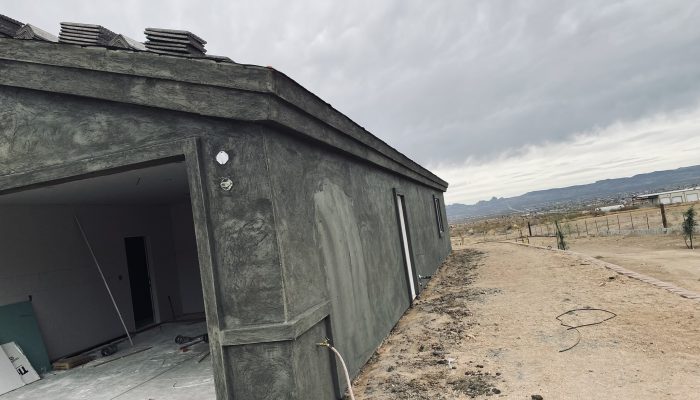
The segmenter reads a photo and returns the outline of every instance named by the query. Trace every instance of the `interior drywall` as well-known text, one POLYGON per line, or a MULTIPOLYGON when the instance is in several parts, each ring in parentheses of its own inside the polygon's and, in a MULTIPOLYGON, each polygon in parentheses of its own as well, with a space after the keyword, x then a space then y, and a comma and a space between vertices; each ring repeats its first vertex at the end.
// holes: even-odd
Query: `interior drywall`
POLYGON ((174 300, 175 313, 181 313, 179 274, 172 224, 173 214, 169 206, 64 206, 43 205, 39 206, 6 206, 0 207, 0 295, 0 305, 31 299, 50 357, 56 359, 124 334, 123 330, 107 292, 74 220, 75 214, 79 217, 129 329, 135 329, 131 302, 128 272, 123 238, 133 236, 147 236, 155 316, 156 320, 168 320, 172 317, 168 297, 174 300))

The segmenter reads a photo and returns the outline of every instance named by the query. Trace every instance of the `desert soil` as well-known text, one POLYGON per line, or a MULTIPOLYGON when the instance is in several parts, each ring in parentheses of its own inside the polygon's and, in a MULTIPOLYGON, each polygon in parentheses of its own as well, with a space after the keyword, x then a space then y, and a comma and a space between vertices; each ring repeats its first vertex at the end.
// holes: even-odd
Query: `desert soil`
MULTIPOLYGON (((622 236, 566 238, 569 250, 591 256, 655 278, 695 292, 700 293, 700 249, 688 250, 682 237, 678 235, 651 235, 649 236, 622 236)), ((555 238, 532 238, 530 243, 556 247, 555 238)))
MULTIPOLYGON (((454 251, 353 384, 357 399, 458 399, 481 398, 531 399, 534 394, 545 399, 700 399, 700 303, 615 273, 590 263, 590 258, 506 243, 483 243, 454 251), (577 333, 562 326, 556 316, 578 308, 600 308, 616 313, 616 317, 596 325, 579 328, 580 343, 568 351, 559 352, 577 343, 577 333)), ((600 321, 612 315, 601 311, 582 311, 561 316, 565 324, 576 325, 600 321)))

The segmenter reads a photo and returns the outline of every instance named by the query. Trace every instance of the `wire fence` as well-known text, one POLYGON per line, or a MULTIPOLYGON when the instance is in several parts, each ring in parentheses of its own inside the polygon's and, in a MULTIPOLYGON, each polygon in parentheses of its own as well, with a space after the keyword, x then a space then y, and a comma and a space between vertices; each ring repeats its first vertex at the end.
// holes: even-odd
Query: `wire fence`
MULTIPOLYGON (((666 217, 666 222, 665 226, 660 208, 646 208, 629 211, 611 213, 599 216, 578 218, 577 219, 560 221, 560 226, 565 235, 571 237, 594 236, 629 235, 653 235, 673 233, 681 233, 681 226, 683 222, 683 214, 689 206, 677 206, 675 207, 666 207, 665 213, 666 217)), ((553 223, 544 223, 542 224, 530 224, 527 234, 531 236, 554 236, 556 229, 553 223)))
MULTIPOLYGON (((683 214, 692 204, 665 205, 665 213, 666 223, 664 227, 662 212, 659 207, 648 207, 625 211, 611 212, 599 215, 585 216, 572 219, 565 219, 559 220, 560 228, 566 237, 584 237, 626 235, 651 235, 678 234, 682 233, 683 214)), ((554 237, 556 233, 556 227, 554 221, 546 221, 541 217, 527 218, 523 216, 517 224, 509 223, 499 226, 490 226, 486 229, 470 229, 469 233, 461 232, 453 235, 453 244, 463 244, 466 236, 475 237, 484 241, 517 240, 526 241, 528 237, 554 237)), ((700 227, 696 227, 695 231, 700 233, 700 227)))

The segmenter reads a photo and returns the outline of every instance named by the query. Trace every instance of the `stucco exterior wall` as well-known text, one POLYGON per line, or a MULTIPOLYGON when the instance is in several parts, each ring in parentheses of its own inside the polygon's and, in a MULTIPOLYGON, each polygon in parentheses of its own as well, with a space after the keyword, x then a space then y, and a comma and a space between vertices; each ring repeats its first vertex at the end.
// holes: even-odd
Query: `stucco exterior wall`
MULTIPOLYGON (((249 92, 243 94, 219 85, 167 80, 159 69, 148 70, 153 77, 129 77, 129 72, 80 72, 80 68, 120 68, 128 65, 131 55, 91 49, 84 52, 105 54, 102 65, 81 65, 80 50, 69 46, 65 52, 56 47, 45 47, 60 56, 56 62, 74 62, 75 66, 54 68, 47 59, 22 69, 18 61, 1 61, 0 96, 0 193, 178 158, 186 162, 217 395, 220 399, 333 399, 343 387, 330 352, 314 344, 328 336, 348 359, 351 373, 356 373, 409 305, 394 194, 397 189, 404 197, 416 274, 430 275, 451 250, 447 233, 438 235, 432 196, 442 199, 444 183, 354 124, 281 78, 272 82, 281 99, 249 92), (230 154, 230 161, 222 166, 213 158, 222 149, 230 154), (85 78, 90 89, 67 81, 72 76, 85 78), (231 190, 223 190, 219 183, 225 178, 234 182, 231 190), (298 109, 286 102, 298 102, 298 109)), ((211 71, 227 85, 242 82, 254 88, 261 68, 250 69, 254 74, 224 80, 226 69, 248 73, 245 67, 217 67, 211 71)), ((137 55, 132 58, 142 66, 168 61, 173 69, 191 75, 193 70, 163 57, 137 55)), ((14 42, 7 42, 26 59, 36 55, 14 42)))
POLYGON ((356 374, 409 306, 408 285, 402 251, 394 195, 395 188, 405 196, 408 225, 417 273, 422 276, 431 275, 451 250, 447 234, 439 235, 433 200, 434 195, 442 199, 442 193, 386 171, 369 166, 346 155, 305 140, 272 130, 265 132, 265 144, 272 188, 275 218, 285 285, 289 298, 289 312, 298 314, 325 300, 331 301, 330 332, 337 348, 345 355, 351 374, 356 374))

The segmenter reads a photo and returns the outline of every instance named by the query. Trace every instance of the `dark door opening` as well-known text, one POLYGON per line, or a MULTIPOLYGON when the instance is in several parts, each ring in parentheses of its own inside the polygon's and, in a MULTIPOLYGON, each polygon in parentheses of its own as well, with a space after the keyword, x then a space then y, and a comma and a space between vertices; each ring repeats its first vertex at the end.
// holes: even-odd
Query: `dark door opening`
POLYGON ((127 260, 135 324, 137 329, 148 325, 154 323, 154 317, 151 290, 151 284, 149 270, 146 237, 129 237, 125 239, 125 245, 127 260))

